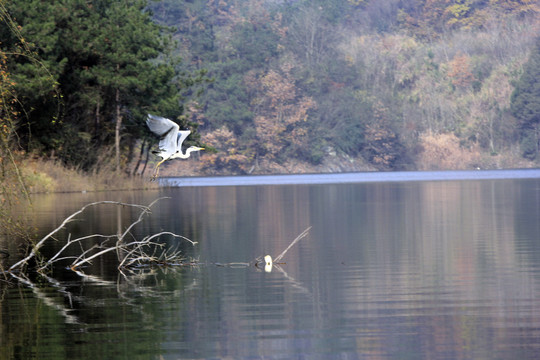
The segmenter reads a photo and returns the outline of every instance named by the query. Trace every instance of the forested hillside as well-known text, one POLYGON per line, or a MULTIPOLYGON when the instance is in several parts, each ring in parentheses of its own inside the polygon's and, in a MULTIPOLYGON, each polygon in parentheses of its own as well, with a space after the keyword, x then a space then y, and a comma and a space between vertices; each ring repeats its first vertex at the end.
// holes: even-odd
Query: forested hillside
POLYGON ((195 160, 171 162, 170 174, 195 173, 205 174, 367 170, 496 168, 534 166, 539 162, 540 124, 540 91, 538 79, 540 63, 540 4, 532 0, 208 0, 97 0, 37 1, 33 0, 0 1, 1 33, 2 148, 1 161, 16 153, 59 160, 68 166, 94 172, 107 165, 130 174, 140 173, 154 139, 144 126, 145 113, 152 112, 171 118, 195 132, 189 140, 204 143, 208 150, 195 160))
POLYGON ((419 1, 393 0, 276 1, 206 0, 182 1, 166 0, 150 4, 157 22, 174 27, 178 53, 189 71, 205 69, 213 80, 200 97, 190 97, 189 113, 192 121, 197 122, 204 141, 219 151, 202 157, 202 168, 209 173, 230 172, 256 172, 333 171, 363 169, 456 169, 534 166, 529 160, 537 160, 539 135, 538 100, 538 63, 526 65, 531 53, 538 58, 539 8, 538 1, 436 0, 419 1), (513 109, 534 103, 529 100, 510 106, 517 82, 536 102, 536 115, 527 117, 532 111, 513 109))

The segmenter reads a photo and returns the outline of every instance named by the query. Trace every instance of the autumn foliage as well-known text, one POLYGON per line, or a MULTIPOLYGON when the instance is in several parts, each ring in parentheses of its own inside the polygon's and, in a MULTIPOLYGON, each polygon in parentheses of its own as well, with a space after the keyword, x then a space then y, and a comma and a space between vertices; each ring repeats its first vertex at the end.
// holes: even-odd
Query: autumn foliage
POLYGON ((448 76, 450 79, 453 86, 460 89, 465 89, 469 87, 475 79, 475 78, 471 70, 470 58, 466 55, 462 53, 458 53, 449 63, 449 67, 448 76))
POLYGON ((210 153, 203 157, 201 165, 202 170, 209 174, 213 174, 225 168, 236 173, 248 173, 252 156, 249 151, 240 147, 238 140, 232 131, 225 126, 205 134, 203 141, 217 151, 210 151, 210 153))
POLYGON ((286 64, 280 71, 272 70, 255 80, 255 84, 260 90, 254 100, 257 108, 254 120, 256 139, 257 156, 265 156, 271 159, 279 159, 286 145, 290 145, 293 152, 295 148, 307 147, 307 137, 308 133, 306 123, 308 119, 308 111, 316 106, 314 100, 307 96, 299 95, 290 72, 290 65, 286 64))
MULTIPOLYGON (((127 8, 115 1, 105 1, 100 9, 74 0, 35 2, 35 7, 25 6, 21 0, 14 0, 5 7, 18 16, 17 31, 32 38, 27 43, 38 53, 38 63, 17 56, 7 60, 22 101, 17 107, 26 110, 28 119, 13 133, 26 152, 59 158, 63 163, 83 169, 104 168, 114 145, 118 167, 130 174, 141 173, 130 169, 127 159, 138 157, 136 169, 143 168, 154 140, 143 125, 145 113, 151 111, 179 121, 181 127, 193 130, 187 145, 204 145, 209 150, 177 166, 204 174, 290 172, 377 169, 381 170, 474 167, 478 153, 484 166, 524 166, 520 161, 511 161, 519 148, 529 167, 539 160, 540 129, 528 106, 537 102, 534 48, 540 29, 540 9, 536 0, 356 0, 242 1, 238 0, 144 1, 130 2, 127 8), (51 72, 46 77, 39 63, 51 72), (511 153, 503 162, 494 159, 511 153)), ((6 36, 2 49, 16 50, 16 38, 3 23, 6 36)))
POLYGON ((419 170, 446 170, 469 169, 475 169, 479 167, 480 161, 480 154, 476 145, 461 144, 459 139, 455 135, 450 133, 438 134, 425 133, 420 135, 420 152, 418 156, 419 170))

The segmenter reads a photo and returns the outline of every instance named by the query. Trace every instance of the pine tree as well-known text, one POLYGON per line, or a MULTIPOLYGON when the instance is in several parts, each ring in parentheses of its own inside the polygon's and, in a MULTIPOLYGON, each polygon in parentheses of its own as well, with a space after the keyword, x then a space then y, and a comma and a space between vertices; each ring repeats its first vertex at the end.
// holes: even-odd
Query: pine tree
MULTIPOLYGON (((111 146, 115 148, 115 168, 120 169, 123 164, 120 156, 133 145, 135 139, 144 135, 144 117, 147 112, 156 112, 174 118, 181 114, 178 84, 172 83, 176 76, 175 60, 168 56, 169 40, 164 34, 164 29, 152 21, 151 13, 146 9, 147 0, 97 0, 33 1, 13 0, 9 5, 9 10, 27 41, 27 45, 39 61, 19 56, 10 57, 10 65, 27 121, 28 127, 20 137, 27 150, 53 153, 66 163, 86 169, 95 166, 101 149, 111 146), (63 116, 57 116, 58 94, 52 93, 55 88, 62 94, 64 107, 63 116)), ((1 44, 14 53, 18 44, 11 40, 4 24, 0 24, 0 33, 8 35, 1 44)))

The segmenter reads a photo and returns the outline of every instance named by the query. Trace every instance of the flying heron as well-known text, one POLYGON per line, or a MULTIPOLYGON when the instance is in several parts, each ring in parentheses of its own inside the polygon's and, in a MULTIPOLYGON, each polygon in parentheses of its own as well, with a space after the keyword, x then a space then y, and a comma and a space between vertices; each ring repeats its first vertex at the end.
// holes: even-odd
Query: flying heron
POLYGON ((190 157, 190 153, 197 151, 204 150, 204 148, 192 146, 186 149, 185 153, 182 153, 182 144, 183 142, 191 132, 190 130, 179 130, 179 125, 169 119, 162 117, 149 114, 146 123, 148 127, 152 132, 160 137, 159 146, 159 150, 153 152, 162 157, 162 159, 156 166, 151 180, 155 180, 157 178, 159 171, 159 166, 165 161, 177 158, 186 159, 190 157))

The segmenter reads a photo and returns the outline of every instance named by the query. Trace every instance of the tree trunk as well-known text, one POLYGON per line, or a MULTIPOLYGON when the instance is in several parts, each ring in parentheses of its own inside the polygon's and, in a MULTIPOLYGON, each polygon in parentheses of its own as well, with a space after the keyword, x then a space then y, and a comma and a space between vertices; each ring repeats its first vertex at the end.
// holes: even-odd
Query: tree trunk
POLYGON ((115 139, 115 153, 116 167, 116 171, 119 172, 120 170, 120 132, 122 121, 122 119, 120 109, 120 93, 118 88, 116 91, 116 116, 115 139))
POLYGON ((145 144, 146 146, 146 142, 147 141, 143 140, 141 145, 139 154, 137 162, 132 171, 131 176, 132 176, 136 175, 142 161, 142 158, 144 154, 145 144))
POLYGON ((150 147, 148 147, 146 152, 146 156, 143 168, 141 172, 141 177, 144 176, 145 171, 147 167, 147 165, 149 161, 150 147))
POLYGON ((99 137, 98 137, 100 125, 100 100, 98 97, 98 101, 96 105, 95 116, 94 132, 94 136, 97 140, 99 137))

